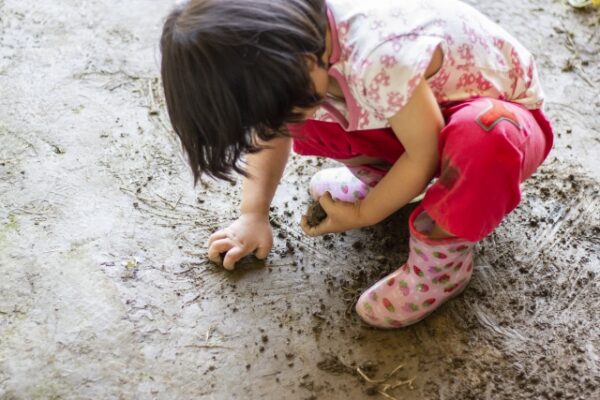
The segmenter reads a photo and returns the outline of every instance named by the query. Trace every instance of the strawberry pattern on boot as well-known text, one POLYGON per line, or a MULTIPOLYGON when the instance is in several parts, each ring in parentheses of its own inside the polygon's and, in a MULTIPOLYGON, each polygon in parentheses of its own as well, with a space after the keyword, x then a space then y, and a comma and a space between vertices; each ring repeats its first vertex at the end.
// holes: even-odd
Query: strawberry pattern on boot
POLYGON ((397 328, 407 326, 422 320, 445 302, 460 293, 470 281, 473 270, 473 248, 475 243, 458 238, 439 240, 431 240, 423 233, 428 228, 416 230, 423 227, 432 226, 433 223, 420 205, 411 215, 409 222, 411 238, 409 244, 410 250, 407 262, 400 268, 379 281, 363 293, 357 302, 356 311, 367 324, 383 328, 397 328))
POLYGON ((348 202, 354 202, 362 199, 366 196, 370 189, 378 183, 382 176, 375 173, 366 168, 356 167, 340 167, 338 168, 332 168, 324 169, 316 173, 310 181, 309 190, 311 196, 315 201, 326 192, 331 193, 333 199, 348 202))

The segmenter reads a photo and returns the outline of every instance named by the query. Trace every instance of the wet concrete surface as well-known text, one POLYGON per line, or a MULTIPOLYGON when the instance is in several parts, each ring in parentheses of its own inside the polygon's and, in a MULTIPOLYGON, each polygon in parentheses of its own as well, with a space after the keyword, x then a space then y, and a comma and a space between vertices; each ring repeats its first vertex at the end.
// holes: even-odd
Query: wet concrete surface
POLYGON ((524 184, 524 202, 495 232, 478 246, 474 279, 464 293, 419 324, 397 331, 374 330, 360 323, 351 307, 362 290, 407 259, 406 209, 376 227, 313 239, 303 236, 297 222, 309 203, 306 187, 311 175, 329 161, 294 157, 288 167, 271 214, 276 243, 266 263, 251 263, 232 273, 206 262, 206 241, 210 233, 235 218, 240 187, 208 180, 194 189, 179 147, 169 128, 159 84, 157 39, 170 2, 156 0, 43 2, 0 0, 0 338, 0 399, 364 399, 586 399, 600 398, 600 280, 600 204, 598 195, 600 140, 600 12, 591 10, 575 11, 558 1, 479 1, 476 6, 515 34, 537 55, 547 93, 547 111, 557 130, 556 148, 543 168, 524 184))

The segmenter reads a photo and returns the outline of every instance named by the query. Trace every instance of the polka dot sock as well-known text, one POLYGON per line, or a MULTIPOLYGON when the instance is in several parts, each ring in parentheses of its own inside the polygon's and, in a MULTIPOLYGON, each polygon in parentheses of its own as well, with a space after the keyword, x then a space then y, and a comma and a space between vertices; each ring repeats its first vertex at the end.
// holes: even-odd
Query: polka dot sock
POLYGON ((340 167, 338 168, 332 168, 324 169, 316 173, 312 178, 309 187, 309 191, 312 198, 316 200, 326 192, 330 192, 334 200, 338 200, 346 202, 354 202, 365 197, 373 185, 374 187, 382 176, 363 168, 352 168, 340 167))

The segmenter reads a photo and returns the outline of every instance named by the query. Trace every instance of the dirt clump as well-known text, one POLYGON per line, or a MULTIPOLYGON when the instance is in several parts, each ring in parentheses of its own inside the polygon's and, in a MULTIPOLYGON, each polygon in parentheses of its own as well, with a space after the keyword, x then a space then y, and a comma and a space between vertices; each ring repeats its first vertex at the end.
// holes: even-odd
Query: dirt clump
POLYGON ((313 202, 309 207, 307 211, 306 218, 307 216, 307 222, 310 227, 314 227, 319 225, 327 216, 326 212, 322 207, 319 202, 313 202))

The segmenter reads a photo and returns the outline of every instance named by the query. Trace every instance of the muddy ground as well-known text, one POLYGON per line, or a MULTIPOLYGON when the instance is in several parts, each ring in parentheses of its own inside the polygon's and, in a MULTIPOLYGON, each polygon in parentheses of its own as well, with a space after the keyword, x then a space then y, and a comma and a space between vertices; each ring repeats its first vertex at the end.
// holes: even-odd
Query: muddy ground
POLYGON ((557 146, 545 166, 524 185, 524 202, 478 249, 474 279, 464 294, 418 325, 396 331, 373 330, 359 322, 351 307, 360 291, 406 259, 406 210, 373 228, 315 239, 303 237, 297 223, 308 202, 306 184, 323 160, 293 158, 272 210, 276 244, 265 265, 248 264, 234 274, 209 265, 205 258, 207 235, 235 218, 240 187, 208 181, 195 188, 168 126, 159 87, 157 42, 162 18, 172 2, 161 0, 98 1, 68 0, 59 1, 0 0, 0 399, 364 399, 589 399, 600 398, 600 197, 598 193, 600 176, 600 11, 574 11, 559 1, 479 1, 477 7, 517 35, 537 55, 548 97, 547 110, 557 129, 557 146), (383 378, 402 365, 385 383, 368 382, 383 378))

